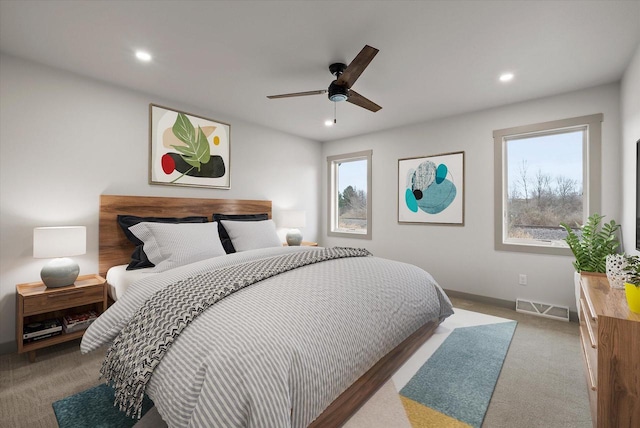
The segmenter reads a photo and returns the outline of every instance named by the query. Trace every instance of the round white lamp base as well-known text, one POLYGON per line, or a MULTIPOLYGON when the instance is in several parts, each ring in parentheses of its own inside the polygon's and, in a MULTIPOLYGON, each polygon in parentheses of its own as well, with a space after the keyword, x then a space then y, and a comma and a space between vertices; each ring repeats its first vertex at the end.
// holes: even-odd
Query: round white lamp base
POLYGON ((290 229, 286 236, 286 240, 288 245, 291 246, 300 246, 302 241, 302 235, 299 229, 290 229))
POLYGON ((73 285, 79 274, 79 265, 70 258, 57 258, 52 260, 43 267, 41 271, 41 278, 44 284, 49 288, 53 288, 73 285))

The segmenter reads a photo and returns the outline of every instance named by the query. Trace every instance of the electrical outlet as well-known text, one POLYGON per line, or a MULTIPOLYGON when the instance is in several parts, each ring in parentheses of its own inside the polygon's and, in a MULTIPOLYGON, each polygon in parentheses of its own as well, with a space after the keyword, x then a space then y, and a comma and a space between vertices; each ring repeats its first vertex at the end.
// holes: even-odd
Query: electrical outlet
POLYGON ((525 274, 519 274, 519 285, 527 285, 527 275, 525 274))

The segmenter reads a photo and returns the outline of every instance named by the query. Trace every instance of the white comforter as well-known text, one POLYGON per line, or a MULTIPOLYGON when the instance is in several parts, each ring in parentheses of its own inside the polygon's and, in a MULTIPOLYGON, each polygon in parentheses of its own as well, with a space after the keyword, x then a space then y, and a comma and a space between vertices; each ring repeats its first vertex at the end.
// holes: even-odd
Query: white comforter
MULTIPOLYGON (((147 387, 148 394, 169 426, 184 427, 306 427, 339 395, 383 356, 426 322, 444 318, 452 313, 450 301, 429 274, 415 266, 373 257, 360 257, 327 261, 290 271, 245 288, 217 303, 201 315, 177 338, 156 369, 147 387)), ((81 350, 88 352, 111 342, 143 302, 159 290, 177 281, 206 271, 294 251, 314 251, 308 247, 283 247, 237 253, 184 266, 140 281, 91 325, 83 337, 81 350)))

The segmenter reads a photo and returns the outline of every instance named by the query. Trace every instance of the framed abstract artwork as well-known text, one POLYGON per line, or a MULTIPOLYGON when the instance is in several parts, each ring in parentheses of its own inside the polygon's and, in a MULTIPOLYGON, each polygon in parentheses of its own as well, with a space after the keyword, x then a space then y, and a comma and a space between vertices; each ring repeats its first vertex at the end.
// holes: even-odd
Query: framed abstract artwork
POLYGON ((428 156, 398 159, 398 223, 423 223, 464 225, 464 152, 455 152, 428 156))
POLYGON ((151 184, 174 185, 230 189, 230 125, 187 113, 152 104, 149 107, 150 127, 150 155, 149 180, 151 184))

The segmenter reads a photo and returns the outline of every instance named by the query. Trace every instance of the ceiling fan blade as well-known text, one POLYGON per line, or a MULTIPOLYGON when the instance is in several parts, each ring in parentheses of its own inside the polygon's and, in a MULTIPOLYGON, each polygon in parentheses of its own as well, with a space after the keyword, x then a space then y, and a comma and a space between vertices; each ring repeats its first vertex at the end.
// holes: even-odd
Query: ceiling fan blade
POLYGON ((377 112, 379 110, 383 108, 365 97, 359 94, 353 90, 349 90, 349 97, 348 95, 347 101, 351 103, 364 108, 373 112, 377 112))
POLYGON ((326 94, 328 90, 318 90, 316 91, 311 91, 292 93, 276 95, 267 96, 267 98, 272 99, 284 98, 293 97, 304 96, 313 95, 326 94))
POLYGON ((379 50, 368 45, 365 46, 349 65, 347 67, 337 80, 337 84, 345 86, 349 89, 352 86, 376 55, 379 51, 379 50))

